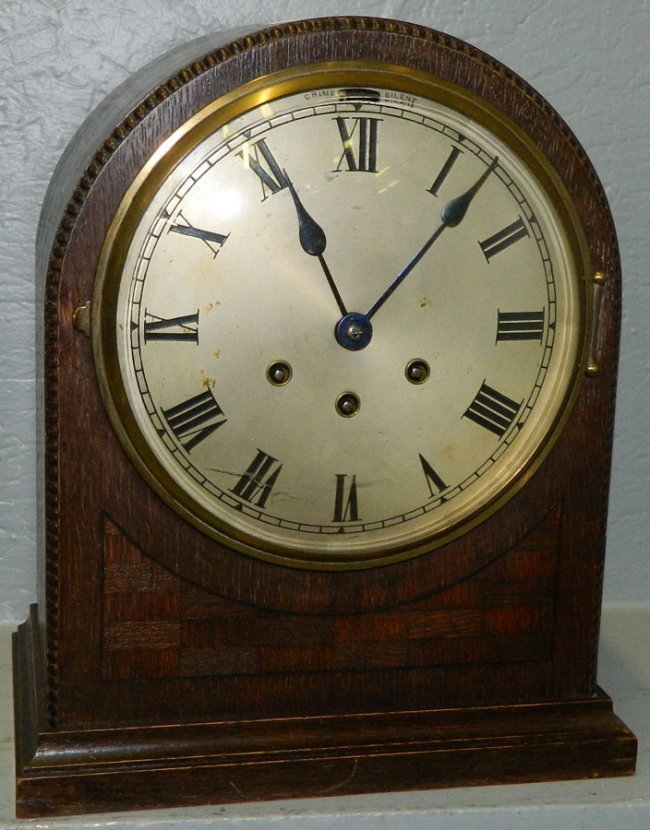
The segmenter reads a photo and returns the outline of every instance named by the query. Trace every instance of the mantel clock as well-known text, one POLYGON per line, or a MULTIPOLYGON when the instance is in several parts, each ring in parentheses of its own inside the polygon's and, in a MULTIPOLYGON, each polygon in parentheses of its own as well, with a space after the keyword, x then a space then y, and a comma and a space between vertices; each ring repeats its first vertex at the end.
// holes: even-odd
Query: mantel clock
POLYGON ((46 200, 38 240, 38 275, 44 284, 44 547, 40 603, 15 638, 18 814, 35 815, 270 798, 632 773, 637 745, 595 680, 619 321, 620 267, 612 220, 602 188, 581 146, 554 110, 518 76, 477 49, 439 32, 400 22, 366 18, 325 18, 275 26, 221 46, 210 37, 181 48, 138 73, 93 113, 62 157, 46 200))

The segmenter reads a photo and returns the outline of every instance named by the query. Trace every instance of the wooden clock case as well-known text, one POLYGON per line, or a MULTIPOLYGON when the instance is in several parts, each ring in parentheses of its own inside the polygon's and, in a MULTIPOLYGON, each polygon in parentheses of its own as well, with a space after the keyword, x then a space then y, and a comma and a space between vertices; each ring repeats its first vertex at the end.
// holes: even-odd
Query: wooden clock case
POLYGON ((331 18, 277 26, 219 47, 208 37, 173 52, 118 89, 84 125, 58 166, 44 208, 38 239, 37 277, 44 285, 43 533, 37 606, 14 638, 17 753, 17 814, 28 816, 287 797, 626 774, 634 771, 637 743, 595 681, 619 329, 620 269, 615 233, 603 190, 583 150, 561 119, 525 82, 490 57, 449 36, 409 24, 365 18, 331 18), (167 508, 136 473, 111 429, 100 398, 88 335, 88 304, 104 235, 129 184, 158 145, 204 105, 250 79, 290 66, 351 58, 394 63, 433 73, 477 93, 529 134, 562 177, 584 229, 594 270, 605 277, 594 289, 590 357, 598 363, 585 375, 564 430, 546 460, 515 497, 479 526, 437 551, 395 565, 347 572, 290 569, 250 558, 209 540, 167 508))

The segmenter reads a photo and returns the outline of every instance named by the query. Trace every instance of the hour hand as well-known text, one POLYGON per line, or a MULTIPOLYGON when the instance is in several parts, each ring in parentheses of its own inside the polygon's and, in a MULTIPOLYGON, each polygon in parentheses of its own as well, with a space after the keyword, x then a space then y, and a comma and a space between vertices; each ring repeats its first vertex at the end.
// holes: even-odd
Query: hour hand
POLYGON ((306 253, 315 256, 321 256, 325 250, 327 242, 325 233, 320 226, 307 211, 285 169, 283 173, 291 194, 297 212, 299 225, 299 238, 301 246, 306 253))
POLYGON ((292 197, 298 218, 299 230, 299 240, 302 248, 307 254, 317 257, 339 308, 343 315, 348 313, 323 255, 327 244, 325 232, 307 211, 286 171, 282 171, 292 197))

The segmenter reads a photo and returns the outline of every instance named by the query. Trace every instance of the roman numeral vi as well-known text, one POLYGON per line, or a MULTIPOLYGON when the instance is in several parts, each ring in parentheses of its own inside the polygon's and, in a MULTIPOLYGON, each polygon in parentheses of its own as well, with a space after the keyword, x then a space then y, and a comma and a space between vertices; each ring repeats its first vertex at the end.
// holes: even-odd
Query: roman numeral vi
POLYGON ((345 474, 336 474, 336 490, 334 514, 333 521, 340 522, 359 521, 356 476, 352 475, 350 484, 347 483, 348 476, 345 474))

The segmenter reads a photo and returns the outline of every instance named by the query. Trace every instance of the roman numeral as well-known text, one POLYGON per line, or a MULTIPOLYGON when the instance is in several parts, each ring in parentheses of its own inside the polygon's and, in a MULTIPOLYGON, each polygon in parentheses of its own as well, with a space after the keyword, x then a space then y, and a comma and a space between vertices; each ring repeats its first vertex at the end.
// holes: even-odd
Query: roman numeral
POLYGON ((180 234, 185 236, 202 240, 209 248, 215 257, 219 252, 229 237, 229 234, 225 235, 212 231, 206 230, 192 226, 181 212, 178 217, 188 224, 175 224, 169 230, 172 232, 180 234))
POLYGON ((462 150, 455 146, 450 153, 434 182, 427 191, 436 197, 440 188, 448 176, 462 150))
POLYGON ((530 340, 541 342, 544 330, 545 313, 543 309, 539 311, 502 312, 498 309, 497 341, 530 340))
POLYGON ((518 403, 489 386, 484 382, 476 396, 462 417, 466 417, 501 438, 513 422, 518 413, 522 402, 518 403))
POLYGON ((442 479, 436 472, 422 454, 419 454, 420 461, 427 483, 430 493, 431 498, 436 497, 439 493, 447 488, 447 484, 442 479))
POLYGON ((145 309, 144 336, 145 343, 152 341, 178 341, 198 343, 198 329, 199 311, 193 314, 185 315, 167 319, 156 316, 145 309))
POLYGON ((227 421, 221 408, 214 398, 210 389, 204 392, 163 411, 162 412, 172 432, 188 452, 223 425, 227 421))
POLYGON ((286 177, 268 146, 264 138, 255 143, 247 145, 244 149, 237 153, 247 167, 253 171, 261 183, 263 196, 261 201, 287 187, 288 183, 286 177))
POLYGON ((358 172, 377 172, 377 145, 379 120, 366 117, 357 117, 349 118, 337 117, 336 120, 343 148, 343 152, 336 168, 336 172, 340 171, 344 158, 349 171, 358 172), (349 122, 353 122, 351 129, 348 129, 349 122), (356 150, 352 144, 356 143, 356 150))
POLYGON ((354 474, 348 486, 347 478, 349 477, 345 474, 336 474, 336 487, 335 504, 333 522, 350 522, 359 521, 356 477, 354 474))
POLYGON ((489 238, 479 243, 480 246, 488 262, 496 255, 509 247, 522 238, 529 236, 529 233, 520 216, 517 220, 489 238))
POLYGON ((231 491, 243 499, 263 508, 280 474, 283 465, 276 459, 258 449, 255 457, 243 475, 231 491))

